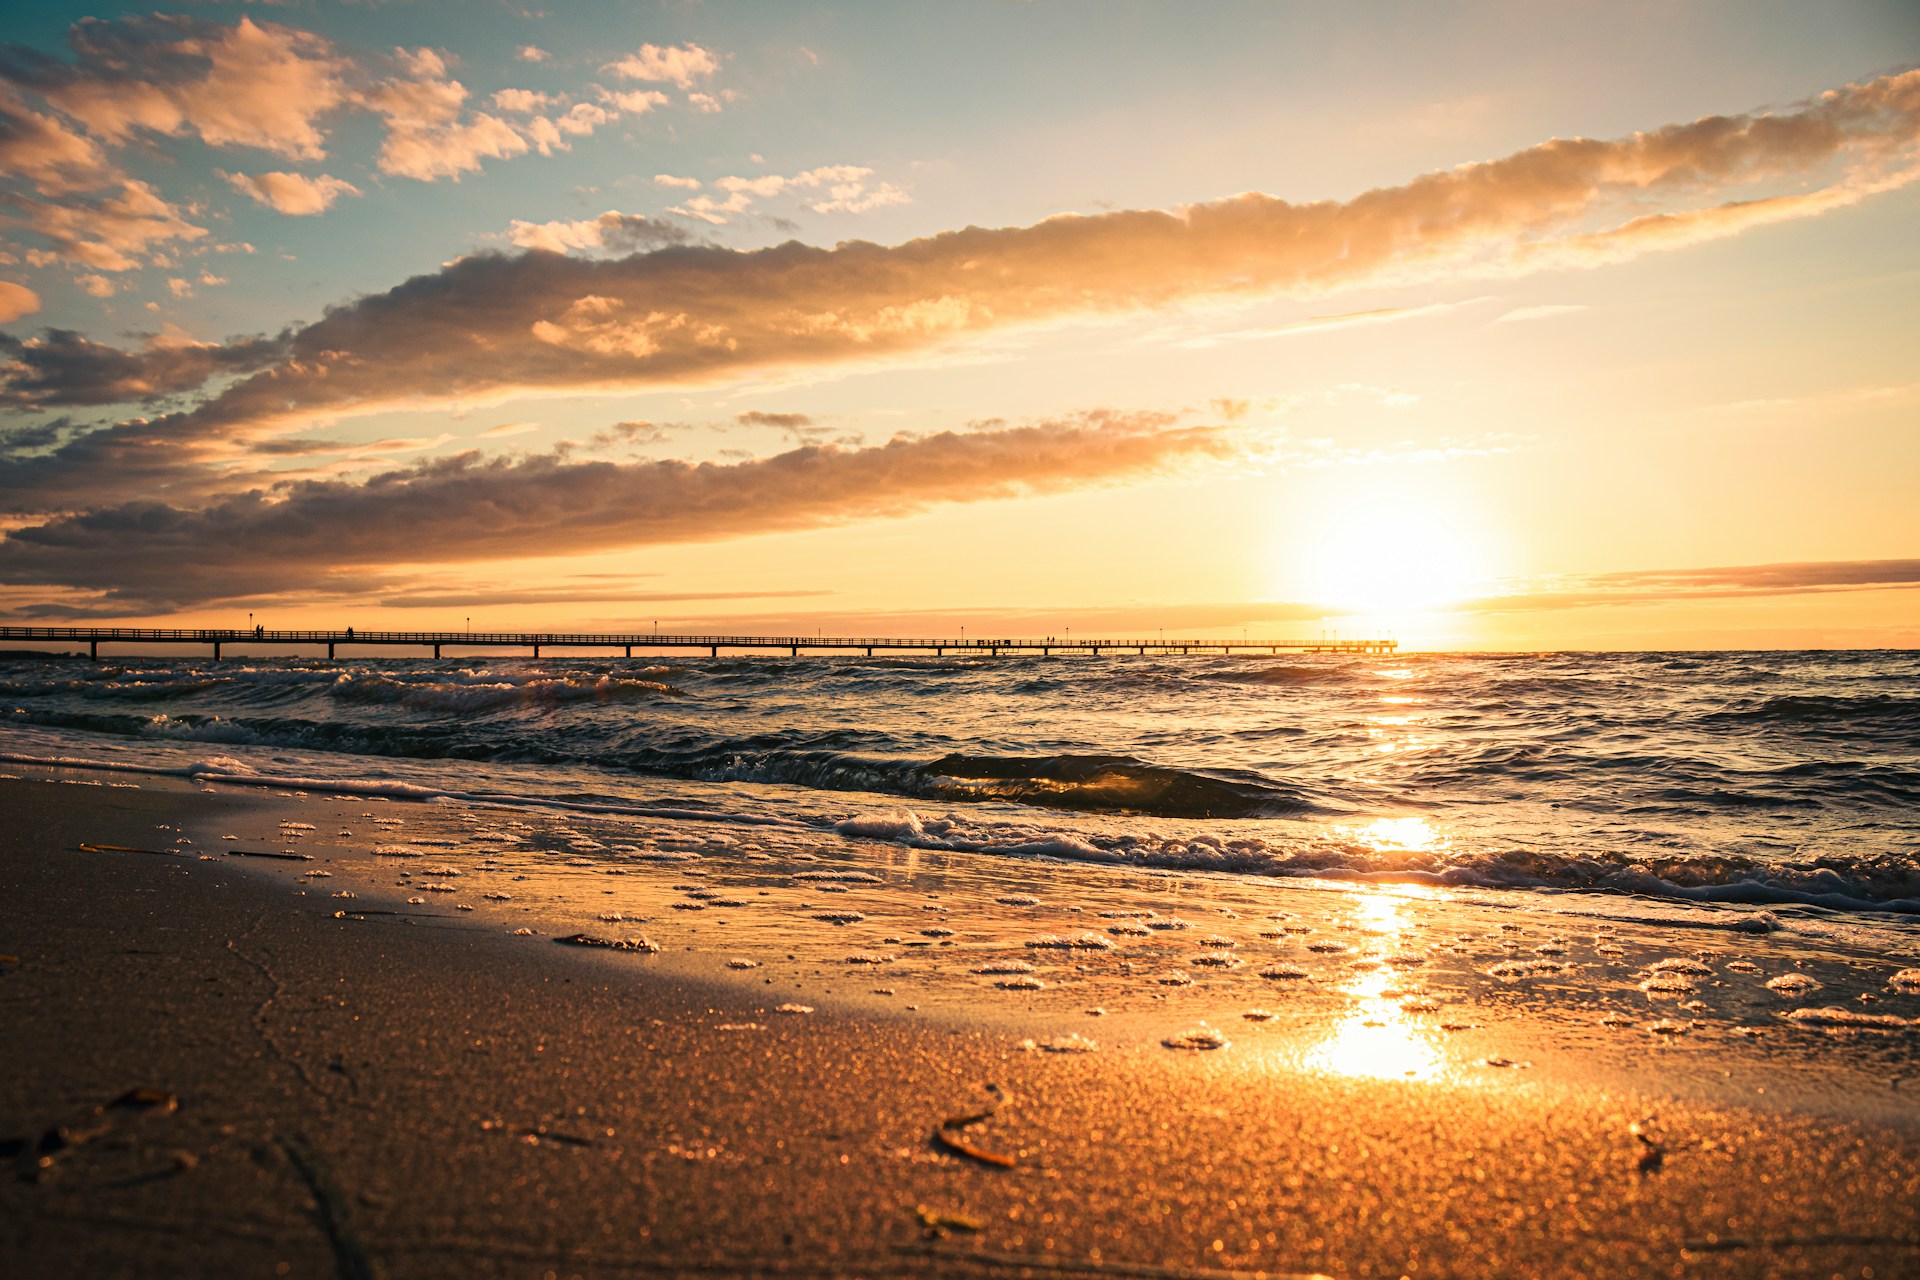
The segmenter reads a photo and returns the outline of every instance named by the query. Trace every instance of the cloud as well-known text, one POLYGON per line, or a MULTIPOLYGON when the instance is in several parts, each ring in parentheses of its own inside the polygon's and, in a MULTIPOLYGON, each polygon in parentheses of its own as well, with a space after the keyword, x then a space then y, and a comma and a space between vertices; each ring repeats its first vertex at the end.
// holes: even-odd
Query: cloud
POLYGON ((668 104, 670 100, 666 94, 651 90, 632 91, 603 91, 602 99, 623 112, 634 115, 641 115, 668 104))
POLYGON ((627 79, 655 82, 671 83, 684 90, 691 89, 694 84, 710 77, 718 70, 718 60, 712 52, 698 45, 666 46, 644 44, 636 52, 606 66, 606 70, 627 79))
MULTIPOLYGON (((1289 324, 1237 330, 1204 332, 1178 338, 1173 345, 1185 349, 1206 349, 1232 342, 1265 340, 1315 332, 1402 322, 1446 313, 1484 301, 1477 298, 1413 307, 1389 307, 1315 316, 1289 324)), ((1164 330, 1149 336, 1149 341, 1162 339, 1184 330, 1164 330)))
POLYGON ((944 432, 859 450, 817 445, 736 463, 570 462, 560 454, 487 460, 471 454, 426 462, 359 482, 306 481, 219 498, 195 510, 144 500, 13 529, 0 544, 0 580, 16 586, 60 586, 107 593, 111 599, 174 606, 324 585, 385 567, 551 554, 556 545, 573 552, 729 538, 902 515, 938 504, 999 499, 1115 482, 1240 452, 1240 442, 1223 428, 1170 426, 1167 416, 1097 413, 1035 425, 964 434, 944 432))
POLYGON ((525 136, 530 139, 542 155, 548 155, 557 150, 571 150, 569 138, 589 135, 599 126, 617 118, 615 114, 593 104, 579 103, 563 115, 551 118, 537 117, 529 121, 525 127, 525 136))
MULTIPOLYGON (((868 184, 874 170, 856 165, 823 166, 793 175, 726 176, 714 181, 712 186, 729 194, 723 199, 695 195, 667 212, 717 225, 727 224, 733 215, 747 211, 754 201, 797 191, 822 191, 818 197, 801 199, 802 206, 817 213, 857 213, 880 207, 911 202, 911 197, 890 183, 868 184)), ((700 182, 657 174, 654 181, 660 185, 699 189, 700 182)))
POLYGON ((16 219, 0 215, 0 224, 18 220, 51 243, 47 256, 67 258, 100 271, 120 272, 135 269, 152 256, 156 248, 175 240, 196 240, 207 236, 207 229, 189 221, 178 208, 165 200, 143 182, 127 180, 116 194, 105 196, 74 196, 57 203, 18 195, 13 202, 23 216, 16 219))
POLYGON ((496 91, 492 96, 493 106, 504 111, 522 114, 530 114, 544 110, 557 102, 554 96, 543 92, 514 88, 496 91))
POLYGON ((580 220, 560 220, 538 224, 514 219, 509 234, 512 243, 523 248, 565 253, 571 250, 598 249, 626 252, 685 242, 691 238, 682 228, 636 215, 609 210, 595 218, 580 220))
POLYGON ((231 186, 258 202, 288 216, 307 216, 321 214, 341 195, 360 196, 360 190, 351 183, 324 174, 311 178, 296 173, 277 171, 258 175, 228 174, 223 175, 231 186))
MULTIPOLYGON (((1735 215, 1693 223, 1688 236, 1751 227, 1749 192, 1760 182, 1789 182, 1840 198, 1908 179, 1920 140, 1920 69, 1838 89, 1782 114, 1714 117, 1609 141, 1557 140, 1338 201, 1298 204, 1257 193, 1176 209, 1061 216, 1022 228, 967 228, 891 246, 850 240, 828 250, 792 242, 750 252, 681 244, 610 261, 545 253, 469 256, 383 292, 347 302, 284 336, 281 358, 178 415, 106 428, 70 442, 26 473, 0 469, 0 510, 39 509, 63 496, 118 491, 120 477, 97 470, 100 456, 135 457, 144 482, 156 454, 188 460, 324 418, 406 405, 479 404, 524 395, 658 388, 730 381, 778 370, 915 359, 1024 326, 1137 314, 1178 305, 1229 304, 1396 281, 1515 274, 1672 246, 1673 238, 1640 233, 1652 204, 1735 215)), ((1834 203, 1802 200, 1765 216, 1813 216, 1834 203)), ((763 178, 742 178, 726 196, 753 200, 763 178)), ((829 196, 838 168, 811 170, 829 196)))
POLYGON ((1578 313, 1589 309, 1583 304, 1545 304, 1516 308, 1508 311, 1497 317, 1492 323, 1512 323, 1551 318, 1578 313))
POLYGON ((493 605, 542 605, 610 602, 637 605, 771 599, 798 599, 828 597, 836 593, 822 589, 785 589, 722 591, 646 591, 601 585, 539 589, 501 588, 448 592, 443 584, 436 589, 389 591, 378 602, 384 607, 451 609, 470 609, 493 605))
POLYGON ((1920 587, 1920 558, 1850 561, 1791 562, 1686 569, 1631 571, 1576 576, 1461 605, 1463 611, 1489 613, 1638 605, 1684 600, 1732 599, 1856 591, 1910 589, 1920 587))
POLYGON ((703 185, 700 180, 689 177, 682 177, 663 173, 654 175, 653 182, 658 185, 673 188, 691 190, 700 190, 703 185))
POLYGON ((548 51, 532 45, 527 45, 520 48, 515 56, 522 61, 530 63, 541 63, 549 61, 552 55, 548 51))
POLYGON ((47 329, 38 337, 22 340, 0 335, 0 353, 7 361, 0 365, 0 407, 25 409, 137 402, 193 390, 214 376, 254 369, 271 361, 281 348, 264 338, 218 344, 202 343, 171 337, 156 338, 138 354, 94 342, 71 330, 47 329))
POLYGON ((499 438, 522 434, 539 429, 540 424, 533 422, 506 422, 484 430, 478 434, 480 439, 499 438))
POLYGON ((769 426, 785 430, 793 430, 813 426, 815 421, 810 415, 799 413, 789 413, 754 411, 748 411, 736 415, 736 422, 742 425, 753 426, 769 426))
POLYGON ((117 146, 142 131, 168 136, 192 134, 213 147, 249 146, 297 159, 319 159, 325 153, 318 118, 345 101, 348 64, 318 35, 241 16, 233 26, 188 16, 158 14, 114 19, 83 19, 70 27, 68 41, 76 59, 68 64, 17 45, 0 50, 0 77, 33 90, 95 137, 117 146))
POLYGON ((0 281, 0 324, 5 324, 41 310, 41 301, 39 295, 28 287, 8 281, 0 281))
POLYGON ((98 298, 112 297, 117 292, 113 282, 104 276, 96 274, 87 274, 76 277, 76 284, 89 295, 98 298))
POLYGON ((96 142, 70 129, 54 116, 35 111, 0 91, 0 173, 21 179, 45 196, 56 197, 76 191, 97 189, 117 181, 120 176, 96 142))

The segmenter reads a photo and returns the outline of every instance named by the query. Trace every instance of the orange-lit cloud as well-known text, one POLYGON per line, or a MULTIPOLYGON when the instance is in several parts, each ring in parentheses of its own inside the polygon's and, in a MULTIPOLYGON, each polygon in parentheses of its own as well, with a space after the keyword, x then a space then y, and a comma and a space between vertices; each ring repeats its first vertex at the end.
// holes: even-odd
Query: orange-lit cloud
POLYGON ((808 445, 771 457, 728 464, 573 462, 562 454, 487 460, 470 453, 376 476, 363 483, 313 480, 223 497, 191 509, 143 500, 14 529, 0 545, 0 579, 12 585, 59 586, 102 592, 111 600, 173 606, 318 585, 356 571, 427 562, 474 561, 547 554, 560 545, 573 554, 639 545, 714 540, 905 514, 934 505, 1046 493, 1136 478, 1184 464, 1233 456, 1242 446, 1225 428, 1173 426, 1166 416, 1095 413, 1069 420, 964 434, 944 432, 861 449, 808 445))
POLYGON ((290 336, 285 360, 210 400, 183 429, 227 429, 411 403, 734 379, 759 370, 911 356, 1020 325, 1145 311, 1169 304, 1319 294, 1347 286, 1456 273, 1516 272, 1612 258, 1752 226, 1754 184, 1789 179, 1826 186, 1766 207, 1765 217, 1810 216, 1879 186, 1911 180, 1920 127, 1920 70, 1827 93, 1791 113, 1710 118, 1611 141, 1559 140, 1341 201, 1299 205, 1258 193, 1183 208, 1058 217, 1029 227, 959 230, 890 247, 853 241, 828 250, 792 243, 752 252, 684 246, 617 260, 476 256, 341 308, 290 336), (1684 233, 1652 230, 1648 203, 1683 206, 1684 233))
POLYGON ((260 203, 289 216, 308 216, 321 214, 341 195, 361 195, 360 190, 351 183, 324 174, 311 178, 292 172, 277 171, 257 175, 227 174, 226 179, 233 187, 260 203))
POLYGON ((0 323, 5 323, 39 311, 42 301, 35 291, 25 286, 6 281, 0 281, 0 323))

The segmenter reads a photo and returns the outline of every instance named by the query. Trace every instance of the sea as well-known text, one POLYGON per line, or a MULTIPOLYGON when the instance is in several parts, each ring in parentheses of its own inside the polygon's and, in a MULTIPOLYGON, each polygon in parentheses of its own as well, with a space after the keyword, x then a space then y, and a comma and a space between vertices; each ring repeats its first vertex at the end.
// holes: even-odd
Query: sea
POLYGON ((314 792, 521 805, 552 811, 778 829, 829 845, 846 840, 1077 865, 1091 884, 1112 870, 1453 887, 1535 898, 1572 892, 1754 907, 1809 907, 1856 917, 1920 917, 1920 653, 1758 652, 1191 656, 449 658, 444 660, 160 657, 13 657, 0 662, 0 758, 314 792))
POLYGON ((669 975, 753 992, 765 1017, 707 1030, 751 1036, 822 1008, 986 1026, 1034 1052, 1231 1053, 1242 1070, 1290 1069, 1479 1089, 1557 1080, 1907 1119, 1920 1007, 1920 654, 1883 652, 884 657, 384 658, 0 658, 0 777, 74 785, 81 827, 123 787, 179 793, 137 846, 85 841, 38 857, 171 858, 194 886, 202 864, 279 881, 290 909, 326 912, 344 929, 436 928, 511 949, 568 941, 633 982, 669 975))

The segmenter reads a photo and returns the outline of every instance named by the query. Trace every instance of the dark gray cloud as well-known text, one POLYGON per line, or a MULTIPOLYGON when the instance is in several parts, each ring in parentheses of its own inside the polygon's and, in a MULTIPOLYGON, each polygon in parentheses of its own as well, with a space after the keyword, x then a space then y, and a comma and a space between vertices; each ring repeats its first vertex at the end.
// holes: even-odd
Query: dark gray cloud
POLYGON ((137 353, 93 341, 73 330, 49 328, 36 337, 21 340, 0 332, 0 406, 16 409, 116 404, 149 401, 193 391, 217 375, 252 371, 272 362, 283 352, 279 341, 255 337, 221 343, 153 342, 137 353))
POLYGON ((307 481, 227 496, 192 509, 149 500, 104 507, 13 530, 0 544, 0 581, 15 587, 63 587, 106 593, 108 600, 166 607, 293 591, 365 590, 380 571, 411 564, 463 562, 727 538, 906 514, 936 504, 1004 498, 1116 482, 1189 462, 1235 456, 1242 444, 1224 428, 1172 426, 1166 416, 1096 413, 1065 421, 967 434, 945 432, 864 449, 813 446, 739 463, 573 462, 558 455, 486 460, 472 453, 377 475, 366 482, 307 481))

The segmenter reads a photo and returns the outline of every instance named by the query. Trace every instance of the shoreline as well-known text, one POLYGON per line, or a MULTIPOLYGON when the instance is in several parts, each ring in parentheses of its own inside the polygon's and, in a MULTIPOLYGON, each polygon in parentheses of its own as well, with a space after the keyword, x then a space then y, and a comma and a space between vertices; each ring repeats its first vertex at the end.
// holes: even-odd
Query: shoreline
POLYGON ((1249 1029, 1223 1052, 1024 1052, 1004 1022, 821 1001, 810 1014, 783 1014, 745 983, 708 982, 644 956, 589 954, 504 932, 334 918, 336 899, 302 898, 232 859, 73 852, 80 841, 146 846, 161 831, 271 817, 283 808, 188 793, 1 781, 0 872, 9 904, 0 995, 8 1026, 0 1138, 76 1124, 132 1087, 162 1089, 179 1101, 170 1115, 109 1116, 111 1132, 61 1153, 39 1179, 0 1178, 0 1255, 22 1274, 596 1275, 700 1271, 791 1274, 1263 1272, 1274 1275, 1700 1273, 1901 1272, 1920 1250, 1920 1132, 1883 1114, 1847 1118, 1731 1096, 1689 1101, 1648 1091, 1626 1071, 1576 1087, 1519 1071, 1465 1085, 1359 1079, 1291 1069, 1249 1029), (1018 1162, 1003 1169, 944 1151, 931 1137, 939 1120, 984 1106, 992 1082, 1013 1100, 966 1138, 1018 1162), (929 1241, 917 1207, 956 1223, 929 1241), (1629 1127, 1647 1119, 1659 1162, 1629 1127))

